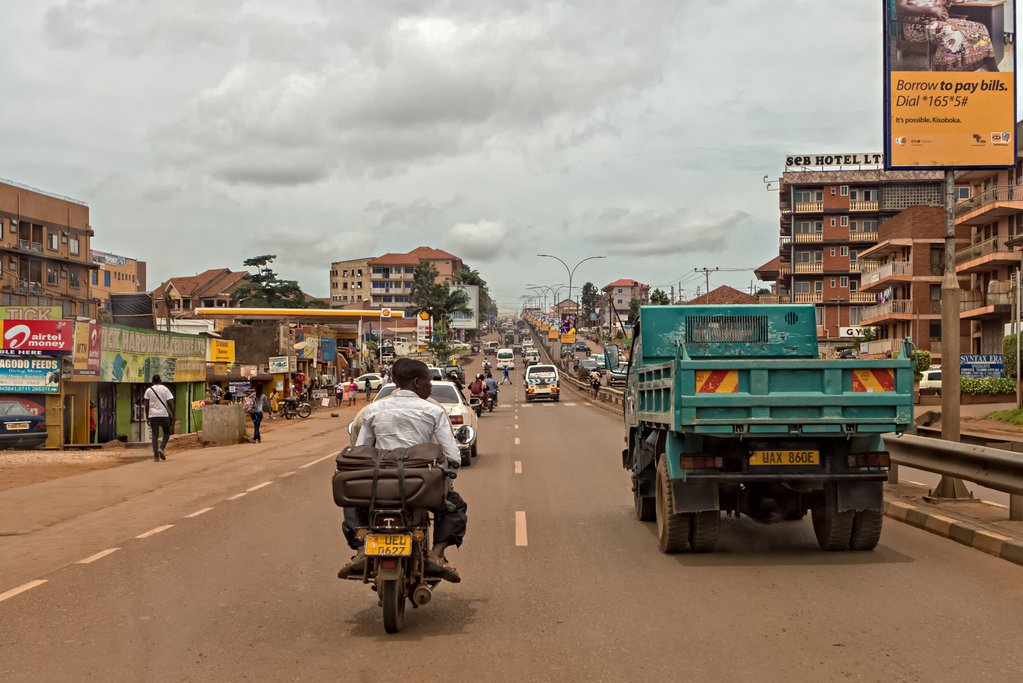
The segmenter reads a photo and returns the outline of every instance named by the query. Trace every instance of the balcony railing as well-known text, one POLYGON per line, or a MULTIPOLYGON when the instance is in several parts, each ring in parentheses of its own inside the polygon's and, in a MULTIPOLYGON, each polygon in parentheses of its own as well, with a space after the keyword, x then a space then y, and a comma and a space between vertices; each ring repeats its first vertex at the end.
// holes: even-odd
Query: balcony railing
MULTIPOLYGON (((763 304, 777 304, 782 303, 782 297, 778 295, 758 295, 758 303, 763 304)), ((789 298, 785 296, 784 300, 787 304, 789 298)))
POLYGON ((991 188, 957 204, 955 211, 956 218, 960 218, 995 203, 1015 201, 1023 202, 1023 185, 1004 185, 991 188))
POLYGON ((877 212, 879 209, 879 203, 877 200, 867 201, 862 201, 852 200, 850 203, 850 211, 862 211, 877 212))
POLYGON ((43 244, 26 240, 18 240, 18 248, 23 251, 28 251, 36 253, 43 253, 43 244))
POLYGON ((1011 250, 1005 246, 1005 237, 996 236, 956 252, 955 257, 956 264, 959 265, 999 251, 1010 252, 1011 250))
POLYGON ((876 302, 876 295, 869 293, 854 292, 850 294, 849 299, 850 303, 872 303, 876 302))
POLYGON ((793 298, 795 303, 823 303, 823 293, 796 293, 793 298))
POLYGON ((790 247, 792 243, 792 236, 781 236, 779 239, 779 249, 784 250, 790 247))
POLYGON ((823 212, 824 205, 822 200, 819 202, 795 202, 795 213, 816 213, 823 212))
POLYGON ((1012 306, 1014 302, 1012 291, 1000 292, 990 292, 985 296, 983 293, 976 290, 967 290, 962 292, 962 298, 960 302, 960 313, 964 312, 987 307, 988 306, 1012 306))
POLYGON ((885 278, 896 276, 908 276, 912 274, 912 263, 908 261, 892 261, 882 265, 875 270, 871 272, 867 278, 867 281, 873 283, 885 278))
POLYGON ((42 282, 32 282, 18 279, 14 286, 14 291, 20 293, 40 295, 44 293, 42 282))
POLYGON ((817 273, 823 273, 823 266, 822 262, 811 262, 805 263, 798 263, 794 264, 794 272, 798 274, 817 273))
POLYGON ((906 314, 910 312, 912 303, 908 300, 892 300, 885 303, 868 307, 863 310, 862 317, 863 321, 896 314, 906 314))
POLYGON ((788 275, 792 270, 792 265, 787 263, 783 263, 779 265, 779 275, 788 275))
POLYGON ((857 261, 850 261, 849 266, 849 272, 862 272, 863 266, 865 262, 857 261))
POLYGON ((871 232, 851 231, 849 235, 849 242, 876 242, 878 239, 878 233, 875 231, 871 232))
POLYGON ((793 237, 795 243, 819 243, 823 241, 823 233, 817 232, 812 233, 795 233, 793 237))

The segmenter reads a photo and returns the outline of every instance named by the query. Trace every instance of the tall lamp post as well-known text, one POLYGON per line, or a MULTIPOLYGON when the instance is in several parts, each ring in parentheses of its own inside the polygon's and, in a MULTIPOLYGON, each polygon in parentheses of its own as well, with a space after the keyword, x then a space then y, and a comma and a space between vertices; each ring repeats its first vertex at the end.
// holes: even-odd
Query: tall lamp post
POLYGON ((536 256, 541 257, 551 258, 560 262, 565 267, 568 274, 568 301, 572 300, 573 279, 574 273, 578 266, 587 261, 597 259, 606 259, 606 256, 596 256, 586 257, 571 267, 563 260, 557 256, 546 254, 539 254, 536 256))
POLYGON ((555 291, 555 287, 561 287, 566 285, 561 284, 555 285, 539 285, 526 283, 528 288, 539 289, 543 291, 544 303, 544 314, 548 313, 547 309, 546 298, 549 293, 553 299, 555 291))

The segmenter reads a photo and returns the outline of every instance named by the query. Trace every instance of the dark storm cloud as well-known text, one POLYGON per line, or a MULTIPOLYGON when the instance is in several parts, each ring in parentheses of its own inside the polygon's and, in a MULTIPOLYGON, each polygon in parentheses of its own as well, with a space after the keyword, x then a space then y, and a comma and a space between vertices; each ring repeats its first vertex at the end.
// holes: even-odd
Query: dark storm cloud
POLYGON ((605 245, 616 254, 642 257, 680 255, 691 253, 713 253, 725 249, 734 233, 750 219, 749 215, 742 211, 736 211, 723 216, 694 216, 692 210, 682 208, 667 212, 648 211, 632 211, 618 206, 585 213, 579 222, 595 235, 594 240, 598 243, 605 245))

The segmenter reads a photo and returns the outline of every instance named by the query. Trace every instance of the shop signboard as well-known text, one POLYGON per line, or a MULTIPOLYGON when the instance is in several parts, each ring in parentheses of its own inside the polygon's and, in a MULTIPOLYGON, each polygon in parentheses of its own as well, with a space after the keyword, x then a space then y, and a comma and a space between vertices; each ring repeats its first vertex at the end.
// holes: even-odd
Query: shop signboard
POLYGON ((479 325, 479 287, 474 285, 456 285, 452 288, 461 290, 465 292, 468 299, 467 310, 463 312, 455 311, 451 312, 451 318, 450 329, 478 329, 479 325))
POLYGON ((947 13, 940 3, 884 1, 884 90, 885 166, 889 169, 954 169, 1012 167, 1015 163, 1016 96, 1014 43, 1005 40, 1014 33, 1004 20, 1015 15, 1015 0, 948 3, 947 13), (944 16, 935 16, 934 4, 944 16))
POLYGON ((282 357, 270 357, 268 360, 268 365, 269 373, 274 374, 285 374, 289 372, 289 359, 286 355, 282 357))
POLYGON ((101 331, 101 358, 100 381, 123 383, 149 383, 154 374, 159 374, 164 383, 205 381, 206 375, 207 338, 201 336, 146 330, 115 325, 103 325, 101 331))
POLYGON ((299 350, 299 358, 306 360, 316 360, 319 346, 319 339, 318 337, 306 334, 303 338, 304 346, 299 350))
POLYGON ((69 320, 3 320, 2 350, 5 354, 18 355, 70 355, 74 348, 74 322, 69 320))
POLYGON ((60 369, 60 360, 51 358, 3 357, 0 361, 0 393, 34 393, 55 394, 59 392, 60 369))
POLYGON ((327 363, 336 362, 337 360, 337 353, 336 338, 320 338, 320 360, 327 363))
POLYGON ((218 363, 231 364, 235 362, 235 340, 209 339, 207 362, 218 363))
POLYGON ((430 316, 425 310, 417 316, 417 344, 424 345, 430 342, 432 337, 432 324, 430 316))
POLYGON ((72 358, 72 374, 76 377, 99 377, 101 368, 101 328, 99 324, 93 323, 75 322, 74 333, 74 350, 72 358))
POLYGON ((242 365, 239 369, 240 375, 245 378, 250 379, 254 378, 258 373, 258 367, 254 365, 242 365))
POLYGON ((62 319, 63 315, 61 306, 15 306, 0 306, 0 320, 48 320, 57 321, 62 319))
POLYGON ((1000 354, 960 354, 960 376, 966 378, 1002 378, 1006 377, 1004 365, 1004 356, 1000 354))

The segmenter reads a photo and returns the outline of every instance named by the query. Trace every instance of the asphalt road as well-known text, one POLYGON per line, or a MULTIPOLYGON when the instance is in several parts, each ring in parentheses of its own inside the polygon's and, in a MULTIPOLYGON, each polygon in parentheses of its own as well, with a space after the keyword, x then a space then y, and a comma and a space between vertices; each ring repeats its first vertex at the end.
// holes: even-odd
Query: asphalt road
MULTIPOLYGON (((1016 680, 1023 667, 1023 568, 910 527, 888 521, 878 550, 862 554, 818 552, 808 520, 769 527, 726 519, 717 554, 665 556, 657 551, 653 526, 635 521, 626 475, 620 467, 622 432, 618 419, 567 394, 561 404, 525 404, 520 384, 503 388, 501 407, 481 419, 479 461, 459 474, 457 486, 470 505, 466 545, 448 555, 464 576, 462 584, 441 586, 430 606, 408 613, 403 634, 386 636, 374 596, 367 586, 335 579, 349 553, 339 540, 340 516, 330 497, 331 457, 341 438, 342 420, 329 430, 303 426, 309 433, 293 445, 270 446, 217 467, 214 487, 203 484, 204 470, 181 474, 158 504, 91 514, 90 524, 76 518, 6 541, 5 552, 31 542, 34 535, 73 529, 74 557, 82 560, 115 546, 119 550, 80 565, 59 548, 18 555, 35 573, 13 579, 17 566, 0 575, 0 594, 33 578, 47 582, 0 601, 0 681, 131 681, 344 680, 507 681, 742 680, 1016 680)), ((140 477, 163 465, 136 463, 140 477)))

